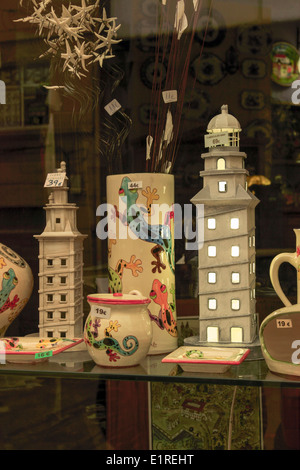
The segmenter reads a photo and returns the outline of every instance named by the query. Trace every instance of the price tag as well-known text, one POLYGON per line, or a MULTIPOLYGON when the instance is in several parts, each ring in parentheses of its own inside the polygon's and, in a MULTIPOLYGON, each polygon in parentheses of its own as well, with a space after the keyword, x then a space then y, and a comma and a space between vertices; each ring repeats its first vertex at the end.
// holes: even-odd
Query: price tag
POLYGON ((229 136, 228 132, 219 132, 221 133, 216 133, 206 134, 205 137, 205 147, 225 146, 229 146, 230 145, 229 140, 229 136))
POLYGON ((115 99, 114 99, 104 107, 104 108, 110 116, 111 116, 121 108, 121 106, 119 102, 115 99))
POLYGON ((177 102, 177 90, 167 90, 162 92, 162 96, 165 103, 177 102))
POLYGON ((66 173, 62 172, 58 173, 50 173, 48 174, 45 182, 44 187, 61 187, 63 184, 66 177, 66 173))
POLYGON ((277 328, 292 328, 292 321, 289 319, 278 319, 277 318, 276 323, 277 328))
POLYGON ((108 307, 93 305, 92 304, 91 312, 91 316, 99 318, 102 318, 109 319, 111 315, 111 309, 108 307))
POLYGON ((132 181, 128 183, 128 188, 129 190, 136 189, 140 189, 144 186, 142 186, 142 181, 132 181))
POLYGON ((49 351, 43 351, 35 354, 35 359, 39 359, 51 357, 53 355, 53 351, 51 350, 49 351))

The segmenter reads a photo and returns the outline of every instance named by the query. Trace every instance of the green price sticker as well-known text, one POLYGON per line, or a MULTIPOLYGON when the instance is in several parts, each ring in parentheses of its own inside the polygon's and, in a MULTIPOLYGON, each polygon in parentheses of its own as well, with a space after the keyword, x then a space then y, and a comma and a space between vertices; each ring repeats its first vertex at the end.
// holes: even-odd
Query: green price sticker
POLYGON ((41 352, 35 354, 35 359, 40 359, 50 357, 53 355, 53 351, 45 351, 41 352))

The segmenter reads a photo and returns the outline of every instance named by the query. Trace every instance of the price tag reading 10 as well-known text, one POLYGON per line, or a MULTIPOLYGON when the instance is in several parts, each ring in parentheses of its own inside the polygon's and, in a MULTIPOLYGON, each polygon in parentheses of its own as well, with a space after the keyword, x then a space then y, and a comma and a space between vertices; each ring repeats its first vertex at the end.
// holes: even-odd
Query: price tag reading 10
POLYGON ((109 319, 111 315, 111 309, 107 307, 95 305, 93 304, 91 307, 91 316, 99 318, 102 318, 109 319))
POLYGON ((44 187, 58 187, 62 186, 66 177, 66 173, 60 172, 62 173, 50 173, 48 174, 45 182, 44 187))

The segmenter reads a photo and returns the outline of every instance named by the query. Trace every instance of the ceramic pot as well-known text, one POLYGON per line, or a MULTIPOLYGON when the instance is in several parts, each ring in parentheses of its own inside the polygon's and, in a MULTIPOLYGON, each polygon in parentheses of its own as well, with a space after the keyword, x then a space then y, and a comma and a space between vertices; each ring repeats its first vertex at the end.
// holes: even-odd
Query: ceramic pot
POLYGON ((22 258, 10 248, 0 243, 0 311, 0 337, 4 336, 7 329, 13 321, 21 312, 30 298, 33 287, 33 277, 31 269, 24 259, 22 258))
POLYGON ((300 376, 300 310, 299 305, 296 304, 288 307, 284 307, 273 312, 264 319, 260 327, 260 342, 263 355, 270 370, 273 372, 287 375, 300 376))
POLYGON ((123 175, 111 175, 107 177, 108 229, 108 251, 109 291, 127 293, 136 288, 145 296, 151 299, 149 307, 150 317, 153 324, 153 340, 148 354, 160 354, 172 351, 178 347, 177 334, 177 322, 175 298, 174 201, 174 175, 153 173, 134 173, 123 175))
POLYGON ((152 325, 148 311, 148 307, 150 300, 137 291, 133 291, 128 294, 117 293, 111 294, 96 294, 88 296, 87 299, 90 306, 90 312, 87 318, 84 329, 84 340, 90 355, 97 365, 105 367, 130 367, 138 365, 147 356, 152 338, 152 325))

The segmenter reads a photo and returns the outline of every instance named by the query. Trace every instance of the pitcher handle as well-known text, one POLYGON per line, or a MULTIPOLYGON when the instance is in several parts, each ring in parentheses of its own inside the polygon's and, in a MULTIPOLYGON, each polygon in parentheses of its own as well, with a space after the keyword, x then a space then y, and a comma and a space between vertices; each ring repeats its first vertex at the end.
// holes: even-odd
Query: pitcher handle
POLYGON ((271 282, 276 293, 286 307, 290 306, 292 305, 284 293, 281 287, 279 280, 279 269, 280 265, 286 262, 290 264, 296 268, 296 262, 295 253, 283 253, 276 256, 272 261, 270 267, 270 276, 271 282))

